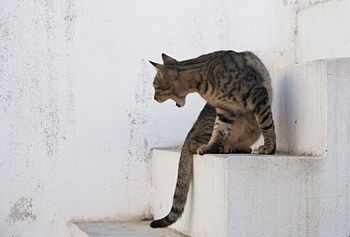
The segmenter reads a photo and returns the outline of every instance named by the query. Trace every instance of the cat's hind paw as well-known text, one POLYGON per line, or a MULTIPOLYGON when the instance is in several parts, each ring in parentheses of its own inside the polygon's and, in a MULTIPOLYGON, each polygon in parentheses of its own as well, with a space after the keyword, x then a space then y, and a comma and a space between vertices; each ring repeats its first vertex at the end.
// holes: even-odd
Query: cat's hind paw
POLYGON ((276 150, 276 146, 275 145, 269 146, 265 145, 261 145, 259 148, 258 152, 260 153, 258 154, 274 154, 276 150))

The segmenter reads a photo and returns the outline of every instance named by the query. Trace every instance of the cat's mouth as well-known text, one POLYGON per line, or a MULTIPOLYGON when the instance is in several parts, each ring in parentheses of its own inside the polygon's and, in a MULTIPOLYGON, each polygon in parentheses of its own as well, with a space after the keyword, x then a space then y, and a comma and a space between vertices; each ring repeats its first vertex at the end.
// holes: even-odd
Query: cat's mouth
POLYGON ((184 106, 185 104, 185 98, 173 98, 173 99, 175 102, 177 107, 179 107, 179 108, 184 106))
POLYGON ((158 103, 162 103, 169 99, 172 99, 175 103, 178 108, 179 106, 179 108, 184 106, 185 104, 185 97, 179 97, 172 95, 171 97, 167 97, 155 96, 154 98, 158 103))

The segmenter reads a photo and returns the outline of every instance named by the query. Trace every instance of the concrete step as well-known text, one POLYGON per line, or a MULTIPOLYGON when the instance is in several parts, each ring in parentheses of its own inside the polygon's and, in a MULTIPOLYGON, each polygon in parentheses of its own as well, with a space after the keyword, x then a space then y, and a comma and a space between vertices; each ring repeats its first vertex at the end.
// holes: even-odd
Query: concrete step
MULTIPOLYGON (((328 83, 329 73, 335 70, 341 64, 336 61, 320 60, 303 64, 290 66, 281 71, 280 75, 273 81, 274 85, 273 116, 274 116, 277 141, 277 150, 293 154, 309 154, 321 156, 325 154, 326 148, 327 99, 330 83, 328 83)), ((345 60, 348 64, 350 60, 345 60)))
MULTIPOLYGON (((272 237, 276 236, 303 236, 307 232, 314 233, 318 227, 315 221, 318 214, 318 178, 319 161, 322 157, 293 156, 282 154, 263 156, 257 154, 243 155, 224 155, 212 154, 202 156, 194 155, 194 176, 184 214, 171 228, 194 237, 260 236, 272 237)), ((152 153, 153 195, 153 211, 156 219, 165 216, 171 208, 172 197, 176 181, 177 166, 180 153, 175 149, 154 149, 152 153)))
POLYGON ((331 58, 350 57, 350 29, 349 25, 350 19, 350 0, 330 0, 301 10, 297 12, 297 33, 296 37, 297 47, 297 62, 300 63, 327 58, 331 58))
POLYGON ((72 223, 72 237, 133 237, 183 237, 186 235, 179 234, 172 230, 166 229, 158 229, 156 230, 149 227, 149 222, 124 222, 106 223, 102 223, 95 222, 91 223, 72 223))

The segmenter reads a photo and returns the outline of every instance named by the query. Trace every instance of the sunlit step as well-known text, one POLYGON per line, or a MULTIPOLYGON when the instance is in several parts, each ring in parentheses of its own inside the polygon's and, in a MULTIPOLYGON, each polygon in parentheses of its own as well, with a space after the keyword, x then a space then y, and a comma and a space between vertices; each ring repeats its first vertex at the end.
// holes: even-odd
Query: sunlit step
MULTIPOLYGON (((254 236, 266 237, 295 236, 303 236, 307 232, 313 233, 319 230, 317 220, 319 212, 318 205, 318 188, 319 162, 324 158, 305 156, 292 156, 283 154, 269 155, 252 154, 248 155, 220 155, 215 154, 202 156, 194 155, 194 177, 184 214, 171 228, 194 237, 209 237, 254 236)), ((176 180, 178 159, 180 155, 179 150, 169 149, 154 149, 152 153, 153 195, 153 210, 156 219, 165 216, 171 208, 172 198, 176 180)))
POLYGON ((72 223, 72 237, 133 237, 183 237, 185 236, 168 229, 158 229, 156 230, 149 227, 149 222, 125 222, 105 223, 101 222, 101 223, 95 222, 97 223, 72 223))

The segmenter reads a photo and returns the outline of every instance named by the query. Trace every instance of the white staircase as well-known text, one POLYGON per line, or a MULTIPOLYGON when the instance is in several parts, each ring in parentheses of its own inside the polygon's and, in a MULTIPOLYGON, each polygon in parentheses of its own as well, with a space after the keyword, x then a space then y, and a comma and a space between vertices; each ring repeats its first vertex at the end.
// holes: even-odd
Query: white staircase
MULTIPOLYGON (((350 181, 350 123, 350 58, 321 60, 291 67, 282 72, 281 76, 275 85, 279 94, 275 95, 275 105, 274 110, 279 150, 284 150, 289 152, 272 155, 216 155, 194 156, 194 175, 184 215, 169 228, 193 237, 229 237, 242 236, 279 237, 283 236, 314 237, 341 237, 350 235, 350 190, 348 186, 350 181)), ((152 192, 153 200, 152 207, 155 219, 165 216, 170 209, 176 180, 177 166, 180 153, 175 149, 153 149, 152 154, 152 192)), ((73 237, 122 236, 177 236, 178 234, 162 229, 150 229, 147 223, 111 223, 107 224, 89 223, 81 223, 73 226, 73 237)))
MULTIPOLYGON (((189 197, 183 216, 171 228, 194 237, 247 237, 251 236, 270 237, 293 236, 304 237, 338 237, 350 235, 350 190, 348 186, 350 179, 350 101, 350 58, 315 61, 290 68, 283 72, 279 82, 279 94, 274 97, 278 101, 275 108, 278 148, 290 152, 285 154, 265 155, 252 154, 248 155, 207 155, 194 157, 194 175, 189 197), (291 151, 300 155, 289 155, 291 151)), ((178 150, 170 149, 154 149, 152 153, 153 210, 156 219, 165 216, 171 208, 172 198, 176 180, 177 165, 180 154, 178 150)))
MULTIPOLYGON (((265 156, 253 154, 249 155, 207 155, 194 157, 194 177, 185 211, 181 219, 170 227, 193 237, 205 237, 214 236, 218 237, 239 236, 304 236, 305 230, 314 234, 317 228, 315 221, 318 215, 317 210, 318 202, 313 201, 318 198, 317 187, 318 181, 317 172, 320 158, 297 156, 289 156, 280 154, 265 156)), ((167 214, 171 206, 173 192, 176 180, 176 174, 179 152, 175 150, 161 149, 155 149, 152 156, 153 166, 154 197, 153 204, 155 218, 160 218, 167 214)))

